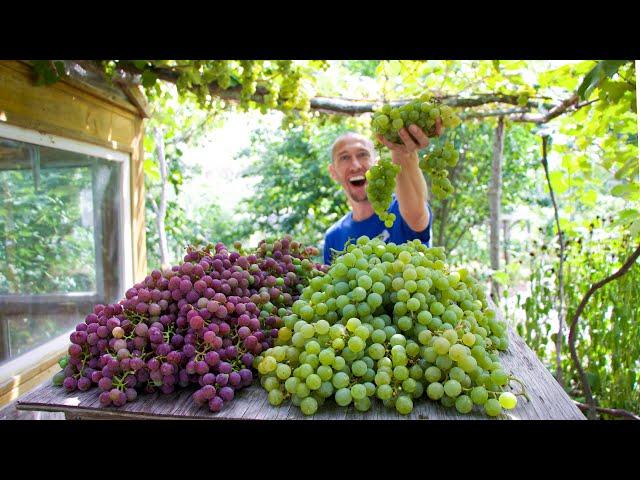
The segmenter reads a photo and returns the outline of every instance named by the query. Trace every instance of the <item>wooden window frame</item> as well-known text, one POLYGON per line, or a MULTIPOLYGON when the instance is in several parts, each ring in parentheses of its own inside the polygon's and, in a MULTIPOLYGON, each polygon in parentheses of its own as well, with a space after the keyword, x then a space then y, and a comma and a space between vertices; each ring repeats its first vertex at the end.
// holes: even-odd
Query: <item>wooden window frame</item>
MULTIPOLYGON (((121 163, 120 176, 121 194, 119 199, 122 210, 119 225, 121 234, 117 244, 122 254, 119 271, 121 290, 132 284, 134 278, 131 197, 131 154, 85 142, 12 125, 0 121, 0 137, 23 142, 96 157, 121 163)), ((18 295, 0 295, 0 311, 7 312, 18 308, 23 304, 28 304, 34 308, 43 308, 47 305, 57 305, 63 309, 66 302, 84 306, 95 304, 100 293, 82 292, 66 294, 48 294, 28 296, 18 295)), ((66 344, 71 330, 42 344, 27 352, 0 365, 0 387, 24 371, 33 368, 35 362, 59 353, 66 336, 66 344)), ((117 295, 124 295, 123 291, 117 295)))

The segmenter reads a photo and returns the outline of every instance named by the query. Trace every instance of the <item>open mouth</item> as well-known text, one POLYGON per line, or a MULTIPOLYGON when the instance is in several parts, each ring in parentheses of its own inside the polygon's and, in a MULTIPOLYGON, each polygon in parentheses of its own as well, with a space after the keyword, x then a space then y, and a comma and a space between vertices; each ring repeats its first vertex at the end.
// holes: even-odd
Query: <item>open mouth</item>
POLYGON ((349 183, 354 186, 359 187, 364 186, 366 182, 366 178, 363 176, 354 176, 349 179, 349 183))

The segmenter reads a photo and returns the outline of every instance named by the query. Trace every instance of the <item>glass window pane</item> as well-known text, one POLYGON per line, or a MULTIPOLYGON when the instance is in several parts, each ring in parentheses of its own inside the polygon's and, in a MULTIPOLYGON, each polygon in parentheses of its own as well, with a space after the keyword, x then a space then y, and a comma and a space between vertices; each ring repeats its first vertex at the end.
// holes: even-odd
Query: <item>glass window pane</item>
POLYGON ((87 155, 0 138, 0 363, 17 356, 69 330, 87 314, 93 304, 116 301, 122 295, 121 274, 122 264, 121 235, 122 207, 121 203, 122 163, 87 155))

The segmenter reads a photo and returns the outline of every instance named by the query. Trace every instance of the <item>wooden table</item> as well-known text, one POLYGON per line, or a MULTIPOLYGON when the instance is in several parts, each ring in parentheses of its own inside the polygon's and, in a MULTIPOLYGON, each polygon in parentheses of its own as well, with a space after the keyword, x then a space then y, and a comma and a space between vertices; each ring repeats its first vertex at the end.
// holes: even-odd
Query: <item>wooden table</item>
MULTIPOLYGON (((385 408, 380 400, 374 399, 371 410, 365 413, 358 412, 352 405, 346 408, 337 406, 333 401, 326 402, 313 417, 307 417, 289 402, 279 407, 273 407, 268 403, 266 391, 257 384, 237 392, 235 399, 218 413, 211 413, 207 407, 198 408, 190 397, 195 388, 181 390, 168 395, 160 394, 140 394, 136 401, 119 408, 99 406, 98 389, 93 387, 90 391, 68 393, 61 387, 55 387, 48 383, 18 399, 15 407, 20 410, 51 411, 64 412, 67 419, 201 419, 289 420, 310 419, 335 420, 392 420, 401 419, 444 420, 491 419, 480 413, 461 415, 454 408, 448 409, 426 398, 422 398, 414 402, 414 411, 405 417, 391 409, 385 408)), ((586 418, 538 359, 535 354, 513 330, 509 328, 510 348, 501 354, 501 361, 506 371, 512 373, 526 384, 530 402, 520 396, 516 408, 501 415, 501 419, 546 420, 582 420, 586 418)))

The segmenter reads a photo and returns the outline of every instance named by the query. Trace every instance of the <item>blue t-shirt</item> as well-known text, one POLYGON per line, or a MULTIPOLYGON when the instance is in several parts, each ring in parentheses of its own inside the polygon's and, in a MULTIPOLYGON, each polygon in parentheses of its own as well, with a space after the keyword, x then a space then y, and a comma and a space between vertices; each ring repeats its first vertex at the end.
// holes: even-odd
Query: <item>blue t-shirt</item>
POLYGON ((432 220, 432 211, 427 201, 425 204, 429 212, 429 223, 423 232, 416 232, 411 229, 402 217, 399 210, 399 204, 395 195, 387 212, 396 214, 396 219, 390 229, 386 228, 383 221, 375 214, 363 221, 354 221, 350 212, 334 224, 326 233, 324 245, 324 263, 330 265, 332 250, 343 251, 348 240, 353 243, 362 235, 372 238, 382 234, 381 238, 386 242, 392 242, 398 244, 404 243, 411 240, 418 239, 423 243, 430 247, 432 220))

